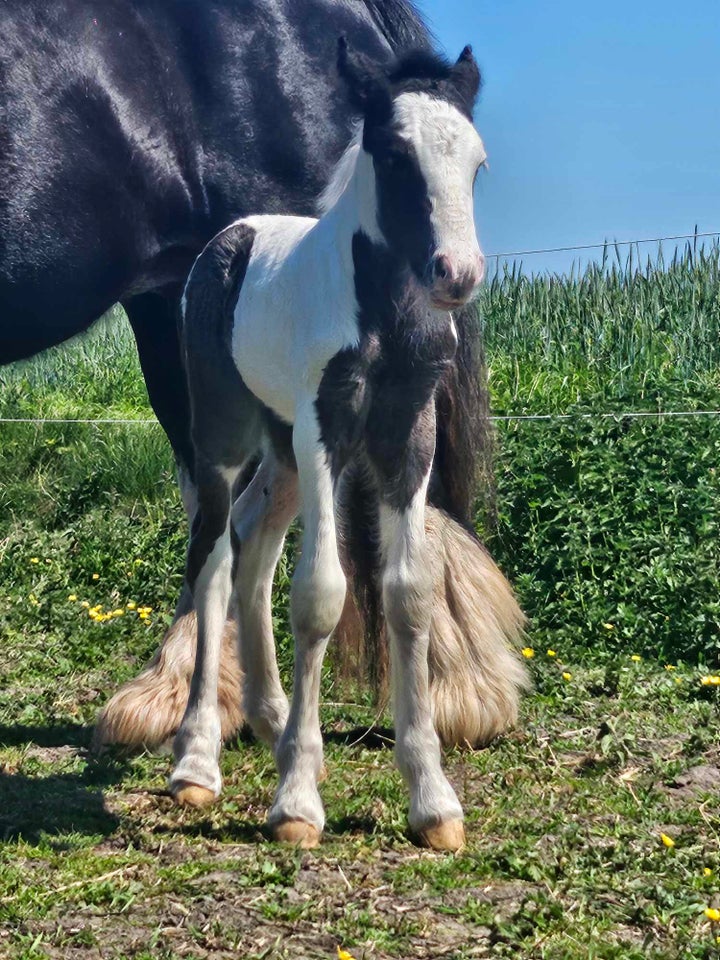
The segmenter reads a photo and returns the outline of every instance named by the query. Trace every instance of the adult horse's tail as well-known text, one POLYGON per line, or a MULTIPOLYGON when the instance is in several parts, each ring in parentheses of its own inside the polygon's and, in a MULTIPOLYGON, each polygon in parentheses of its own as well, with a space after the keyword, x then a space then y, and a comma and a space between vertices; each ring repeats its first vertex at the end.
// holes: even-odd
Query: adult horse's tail
POLYGON ((434 476, 430 489, 426 525, 430 555, 433 566, 434 598, 429 657, 431 693, 436 729, 445 744, 483 744, 516 722, 521 691, 530 683, 518 650, 525 620, 510 585, 474 533, 475 512, 480 499, 489 527, 495 527, 496 509, 492 435, 479 312, 472 304, 455 316, 458 338, 457 360, 441 384, 437 399, 437 432, 434 476))
MULTIPOLYGON (((455 317, 459 340, 456 363, 441 384, 437 398, 437 442, 426 520, 428 562, 432 571, 433 601, 429 656, 431 696, 436 727, 444 744, 483 744, 516 722, 520 692, 527 684, 526 672, 516 650, 525 620, 508 583, 474 533, 472 522, 478 490, 483 488, 491 511, 494 507, 489 424, 480 333, 476 311, 470 307, 455 317)), ((133 747, 157 747, 172 738, 182 719, 194 663, 196 636, 195 616, 185 598, 159 652, 145 670, 116 693, 99 716, 95 737, 96 747, 117 742, 133 747)), ((352 586, 335 645, 340 675, 368 676, 381 699, 387 688, 388 656, 378 579, 379 561, 372 491, 360 470, 345 488, 344 565, 352 586)), ((235 648, 235 624, 229 619, 224 640, 219 692, 223 736, 228 740, 243 722, 240 709, 242 679, 235 648)))

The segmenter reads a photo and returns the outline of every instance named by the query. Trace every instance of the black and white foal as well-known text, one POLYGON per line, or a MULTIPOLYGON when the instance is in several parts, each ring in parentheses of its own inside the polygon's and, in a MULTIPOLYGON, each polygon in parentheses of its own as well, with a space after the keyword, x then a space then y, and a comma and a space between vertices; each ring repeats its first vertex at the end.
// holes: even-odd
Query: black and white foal
POLYGON ((428 690, 428 640, 432 584, 424 554, 426 491, 434 454, 436 386, 455 353, 456 335, 451 310, 466 303, 482 279, 484 265, 473 222, 473 182, 486 154, 471 119, 481 77, 469 46, 453 66, 427 53, 413 53, 384 70, 351 54, 340 40, 339 69, 364 120, 325 193, 322 219, 275 216, 246 217, 220 233, 196 261, 185 292, 184 334, 197 465, 198 514, 191 537, 187 575, 198 613, 198 652, 188 706, 176 740, 171 789, 179 802, 198 803, 213 799, 222 789, 218 762, 221 743, 217 697, 218 663, 233 575, 236 579, 247 715, 256 732, 274 747, 281 781, 267 820, 276 838, 313 846, 324 828, 324 810, 316 783, 323 767, 318 695, 323 654, 343 608, 346 584, 337 552, 344 470, 367 469, 376 490, 383 605, 391 643, 397 763, 410 789, 410 826, 423 842, 439 849, 458 849, 464 840, 462 807, 441 768, 440 745, 433 723, 428 690), (292 582, 291 616, 296 646, 295 678, 290 711, 279 679, 268 621, 272 575, 288 524, 299 508, 304 526, 302 553, 292 582), (233 506, 232 488, 246 465, 260 450, 263 461, 251 483, 233 506))

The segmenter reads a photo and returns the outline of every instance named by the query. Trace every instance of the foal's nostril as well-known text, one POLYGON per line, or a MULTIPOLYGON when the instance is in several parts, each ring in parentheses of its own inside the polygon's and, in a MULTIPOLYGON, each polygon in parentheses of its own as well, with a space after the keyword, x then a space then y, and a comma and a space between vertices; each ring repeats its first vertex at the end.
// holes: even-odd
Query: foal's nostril
POLYGON ((433 262, 433 278, 436 280, 446 281, 451 279, 453 271, 451 263, 448 257, 444 255, 438 255, 433 262))

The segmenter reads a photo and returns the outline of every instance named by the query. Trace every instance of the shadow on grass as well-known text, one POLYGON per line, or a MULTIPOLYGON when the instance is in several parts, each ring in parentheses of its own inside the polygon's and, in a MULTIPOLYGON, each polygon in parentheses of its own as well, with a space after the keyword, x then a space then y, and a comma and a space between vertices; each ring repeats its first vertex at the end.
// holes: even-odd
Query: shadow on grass
POLYGON ((366 749, 378 750, 392 748, 395 742, 393 728, 372 726, 373 727, 357 727, 352 729, 340 731, 323 731, 323 742, 346 746, 361 746, 366 749))
POLYGON ((208 839, 223 843, 254 844, 265 842, 270 837, 265 824, 257 820, 243 819, 233 818, 219 826, 215 825, 208 819, 198 820, 192 823, 184 822, 177 822, 170 824, 158 824, 153 827, 153 833, 157 836, 169 835, 175 840, 179 835, 193 839, 208 839))
POLYGON ((16 726, 0 727, 0 744, 7 746, 30 745, 49 752, 48 761, 54 760, 53 751, 69 748, 86 762, 81 770, 33 776, 0 768, 0 841, 22 840, 35 843, 43 836, 58 836, 70 833, 108 836, 119 826, 119 818, 106 809, 102 790, 120 782, 127 773, 130 766, 125 758, 109 755, 98 758, 87 755, 86 748, 91 738, 92 728, 77 724, 52 727, 16 726))
POLYGON ((0 725, 0 747, 7 747, 31 744, 46 748, 67 746, 88 748, 92 739, 93 727, 81 724, 64 724, 62 725, 28 726, 20 725, 0 725))
POLYGON ((339 839, 348 835, 356 835, 361 834, 367 836, 372 836, 380 829, 380 821, 376 818, 369 815, 365 816, 347 816, 336 818, 329 818, 326 824, 325 832, 328 839, 339 839))

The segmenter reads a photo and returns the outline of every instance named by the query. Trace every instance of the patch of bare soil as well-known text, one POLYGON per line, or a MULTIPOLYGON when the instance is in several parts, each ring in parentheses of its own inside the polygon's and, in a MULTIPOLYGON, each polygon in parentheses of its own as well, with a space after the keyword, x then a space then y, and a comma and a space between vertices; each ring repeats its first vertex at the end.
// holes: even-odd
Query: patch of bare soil
POLYGON ((720 790, 720 768, 710 764, 702 764, 692 767, 677 775, 673 781, 665 788, 668 795, 674 799, 683 801, 693 799, 703 794, 712 794, 720 790))
MULTIPOLYGON (((451 956, 462 948, 468 956, 491 957, 490 929, 465 918, 467 904, 492 905, 494 914, 512 916, 531 887, 517 883, 447 890, 442 897, 430 895, 422 886, 398 896, 387 881, 392 871, 408 861, 435 855, 416 851, 386 851, 362 861, 347 862, 320 855, 304 855, 293 886, 246 886, 241 867, 242 861, 257 862, 257 846, 235 844, 202 850, 202 858, 217 868, 189 882, 190 893, 155 892, 143 882, 143 869, 130 866, 129 873, 143 892, 134 901, 116 910, 80 904, 58 910, 58 915, 33 925, 33 933, 44 935, 43 948, 52 960, 103 960, 139 956, 207 958, 211 960, 258 958, 336 958, 338 944, 351 951, 356 960, 389 960, 403 955, 414 960, 432 960, 451 956), (342 942, 342 920, 348 916, 366 916, 369 935, 364 946, 342 942), (401 955, 391 946, 395 931, 406 947, 401 955), (381 930, 380 944, 372 941, 381 930)), ((160 860, 169 864, 184 863, 200 853, 194 845, 172 842, 163 847, 160 860)))

